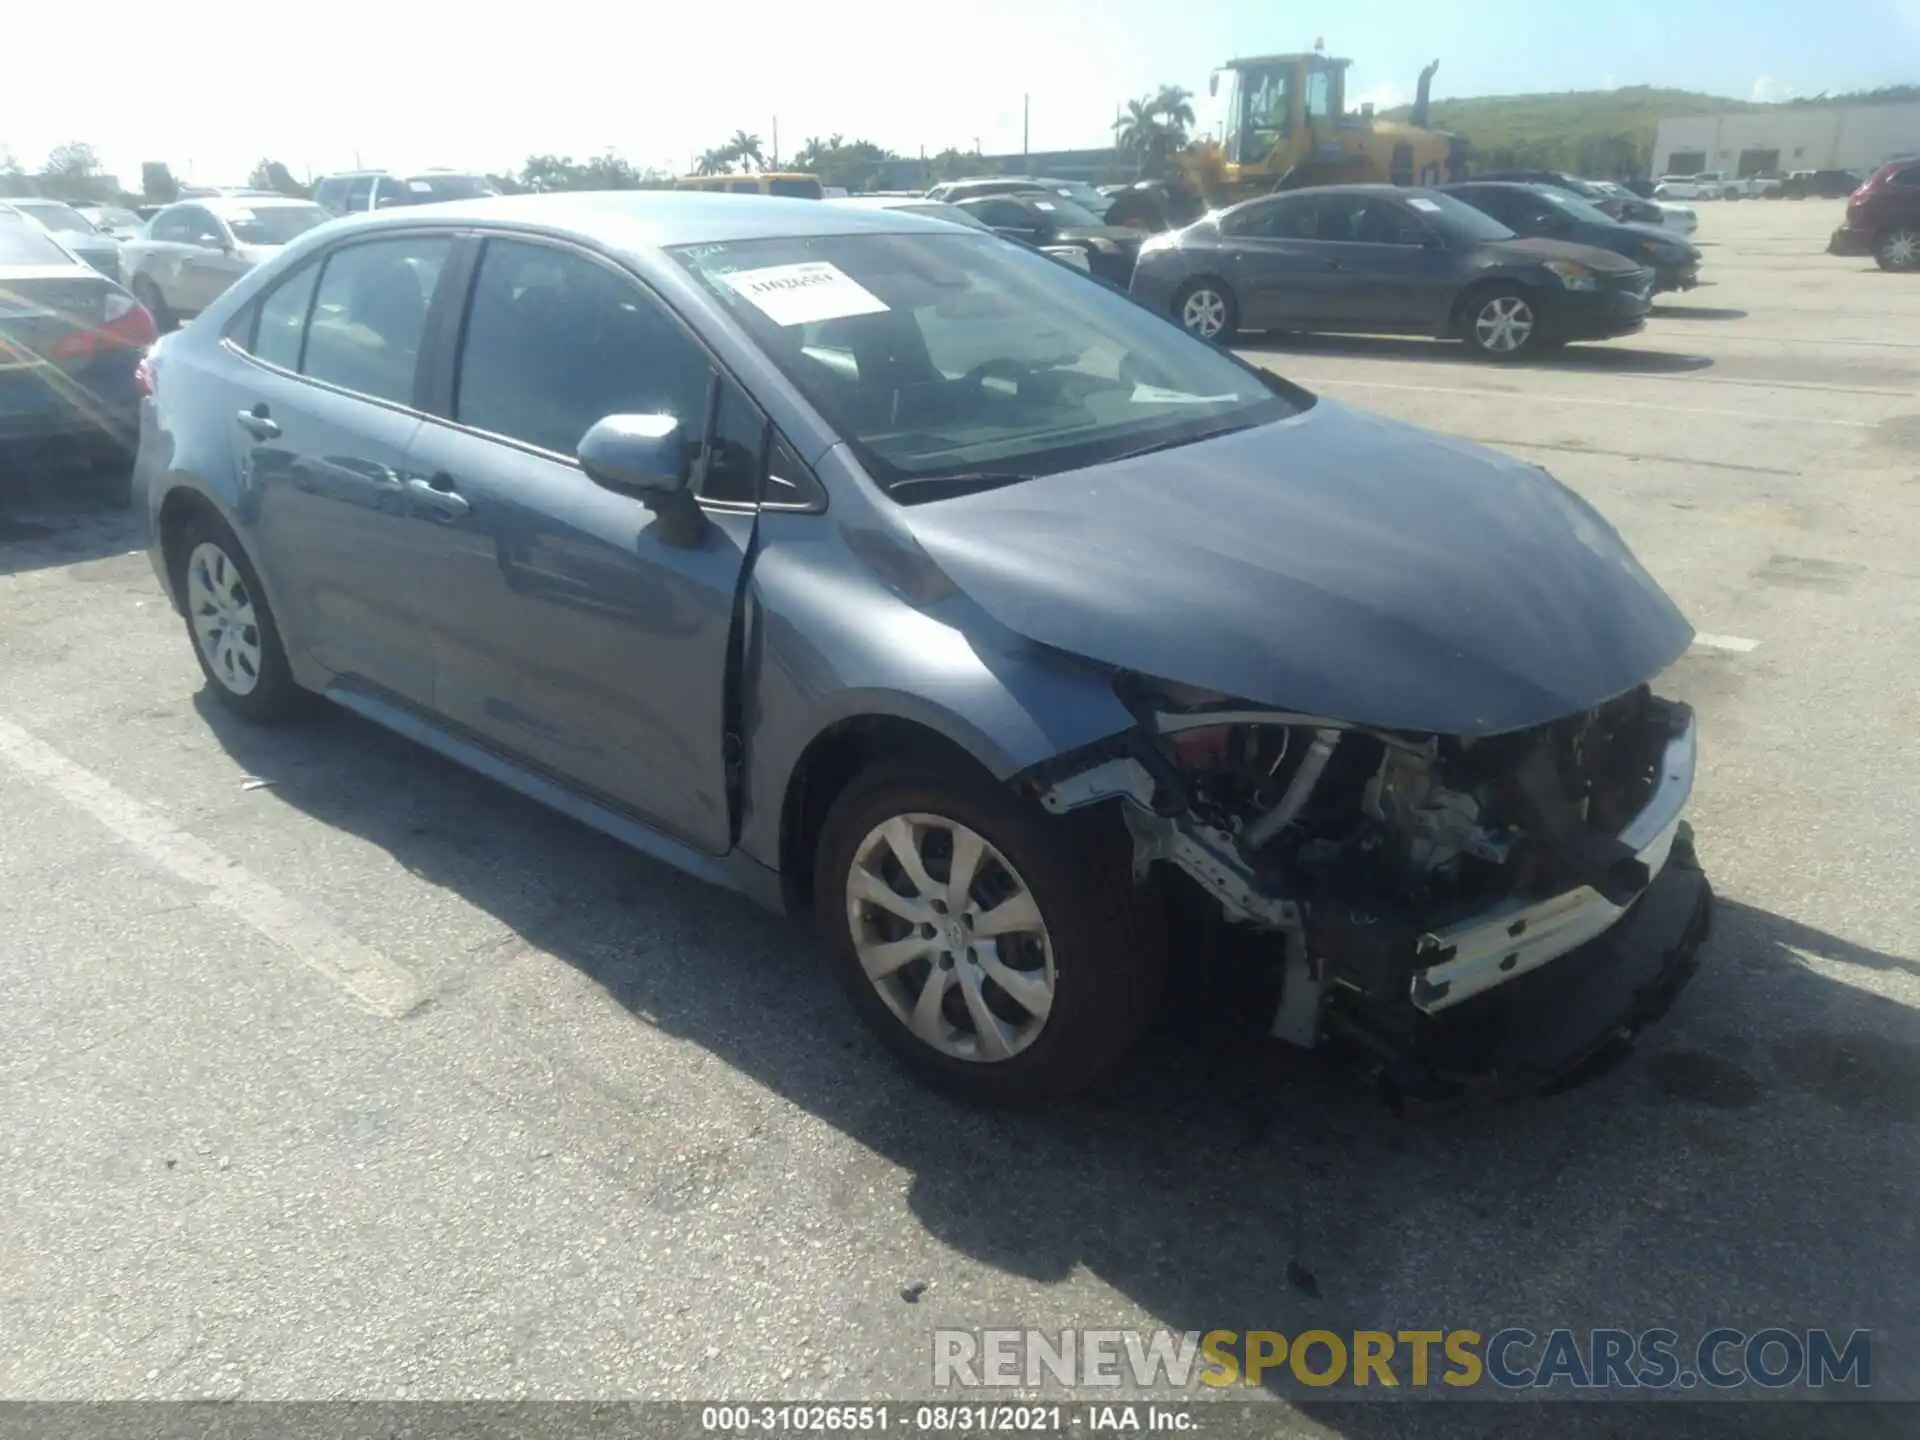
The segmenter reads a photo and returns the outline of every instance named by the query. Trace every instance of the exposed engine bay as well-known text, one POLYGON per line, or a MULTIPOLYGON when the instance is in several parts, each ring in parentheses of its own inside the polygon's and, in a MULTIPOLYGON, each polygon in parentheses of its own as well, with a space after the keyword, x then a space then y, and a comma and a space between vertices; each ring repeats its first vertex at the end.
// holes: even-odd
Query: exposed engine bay
MULTIPOLYGON (((1602 936, 1648 890, 1685 834, 1679 816, 1692 788, 1695 744, 1693 712, 1642 685, 1594 709, 1529 729, 1479 738, 1389 733, 1316 717, 1237 705, 1229 698, 1142 685, 1122 693, 1142 724, 1101 754, 1069 757, 1035 778, 1041 801, 1056 814, 1117 798, 1133 840, 1135 877, 1145 881, 1162 862, 1209 897, 1220 921, 1239 936, 1260 935, 1280 984, 1271 1033, 1309 1049, 1338 1034, 1393 1064, 1412 1046, 1428 1051, 1446 1011, 1477 1018, 1489 1005, 1478 999, 1602 936)), ((1470 1073, 1476 1061, 1463 1051, 1440 1066, 1470 1073)))

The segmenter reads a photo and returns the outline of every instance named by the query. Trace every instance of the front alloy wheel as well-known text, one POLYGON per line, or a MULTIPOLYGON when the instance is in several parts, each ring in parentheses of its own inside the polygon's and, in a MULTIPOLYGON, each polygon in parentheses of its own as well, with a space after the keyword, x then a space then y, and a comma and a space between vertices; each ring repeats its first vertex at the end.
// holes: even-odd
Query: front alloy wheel
POLYGON ((1013 866, 978 833, 957 820, 916 812, 891 818, 873 827, 859 846, 847 882, 847 919, 862 968, 888 1008, 921 1041, 943 1055, 965 1062, 997 1062, 1020 1054, 1039 1037, 1052 1010, 1056 979, 1053 945, 1032 892, 1013 866))
POLYGON ((1495 356, 1519 355, 1532 342, 1538 327, 1537 317, 1530 303, 1518 294, 1504 293, 1488 297, 1474 313, 1471 323, 1474 343, 1481 352, 1495 356))
POLYGON ((970 1100, 1016 1105, 1047 1102, 1084 1089, 1111 1070, 1154 1014, 1165 969, 1165 917, 1158 891, 1133 880, 1131 841, 1116 812, 1050 816, 1030 793, 998 783, 968 762, 907 754, 874 762, 836 797, 814 845, 812 897, 851 1002, 876 1037, 922 1077, 970 1100))
POLYGON ((1882 269, 1890 271, 1905 271, 1920 268, 1920 230, 1910 227, 1894 229, 1882 238, 1876 257, 1882 269))

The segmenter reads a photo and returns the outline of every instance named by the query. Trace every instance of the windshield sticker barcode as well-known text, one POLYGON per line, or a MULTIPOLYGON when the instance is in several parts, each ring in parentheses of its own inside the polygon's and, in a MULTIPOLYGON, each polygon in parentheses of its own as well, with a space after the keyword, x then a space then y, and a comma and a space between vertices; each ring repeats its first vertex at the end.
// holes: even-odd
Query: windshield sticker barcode
POLYGON ((815 261, 730 272, 715 277, 783 327, 888 311, 887 305, 831 263, 815 261))

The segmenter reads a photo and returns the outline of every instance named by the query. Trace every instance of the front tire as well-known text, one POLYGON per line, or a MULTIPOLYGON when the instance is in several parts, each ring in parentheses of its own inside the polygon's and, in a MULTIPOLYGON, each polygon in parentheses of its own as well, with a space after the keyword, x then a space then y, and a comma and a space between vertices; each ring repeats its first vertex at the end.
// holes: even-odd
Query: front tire
POLYGON ((1239 323, 1237 299, 1229 286, 1211 277, 1190 281, 1177 292, 1171 308, 1172 318, 1190 334, 1214 344, 1227 344, 1237 332, 1239 323))
POLYGON ((1119 1061, 1151 1019, 1164 971, 1164 922, 1156 894, 1132 881, 1126 833, 1110 813, 1051 818, 1035 802, 954 767, 922 760, 883 763, 856 779, 837 800, 825 823, 816 855, 815 903, 852 1002, 876 1036, 923 1078, 970 1101, 1015 1105, 1051 1102, 1091 1086, 1119 1061))
POLYGON ((301 710, 309 695, 294 682, 279 631, 254 568, 229 528, 216 517, 201 514, 188 522, 176 548, 174 584, 182 600, 189 640, 213 695, 231 712, 252 723, 268 725, 301 710))
POLYGON ((1499 361, 1511 361, 1545 348, 1545 339, 1538 301, 1518 286, 1497 285, 1475 292, 1462 308, 1461 336, 1469 351, 1483 358, 1499 361))
POLYGON ((1895 272, 1913 271, 1920 268, 1920 228, 1901 226, 1890 230, 1881 236, 1875 248, 1876 261, 1883 270, 1895 272))

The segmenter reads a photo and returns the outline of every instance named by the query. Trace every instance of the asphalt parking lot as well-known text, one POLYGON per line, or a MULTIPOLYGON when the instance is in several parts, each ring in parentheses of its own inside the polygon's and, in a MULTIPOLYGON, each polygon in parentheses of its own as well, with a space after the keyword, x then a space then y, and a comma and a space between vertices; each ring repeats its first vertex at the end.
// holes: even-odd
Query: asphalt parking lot
MULTIPOLYGON (((1326 395, 1497 446, 1550 468, 1609 515, 1702 633, 1667 687, 1700 708, 1707 751, 1691 818, 1723 906, 1700 978, 1624 1066, 1579 1091, 1411 1125, 1290 1057, 1189 1024, 1161 1033, 1105 1097, 1039 1118, 974 1114, 915 1089, 864 1036, 806 937, 340 712, 283 731, 248 731, 214 707, 125 517, 67 500, 52 477, 15 476, 0 517, 0 1398, 910 1397, 928 1394, 934 1327, 1325 1329, 1824 1326, 1875 1331, 1874 1396, 1919 1399, 1920 816, 1920 282, 1822 253, 1837 202, 1700 205, 1707 287, 1663 301, 1643 335, 1503 368, 1426 341, 1334 337, 1249 344, 1244 353, 1326 395)), ((1272 1415, 1272 1432, 1370 1437, 1424 1428, 1405 1408, 1346 1404, 1272 1415)))

